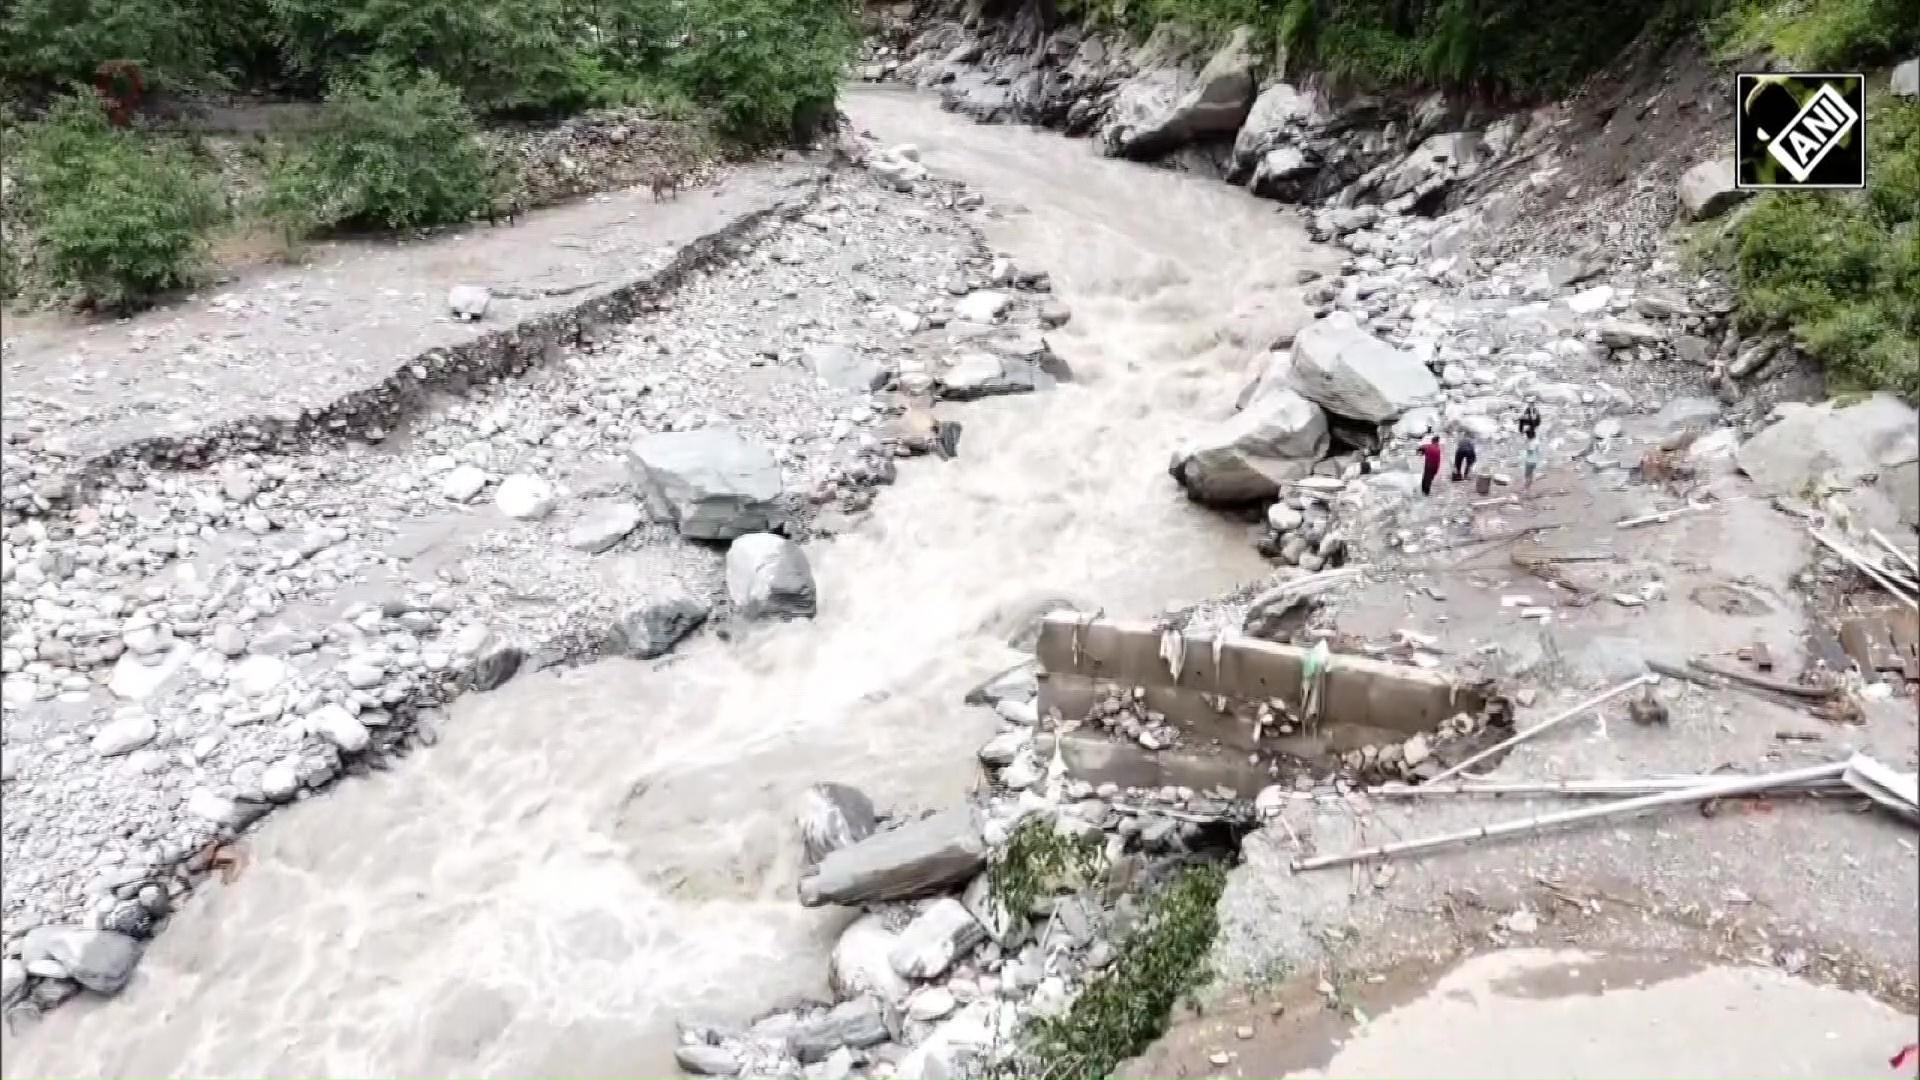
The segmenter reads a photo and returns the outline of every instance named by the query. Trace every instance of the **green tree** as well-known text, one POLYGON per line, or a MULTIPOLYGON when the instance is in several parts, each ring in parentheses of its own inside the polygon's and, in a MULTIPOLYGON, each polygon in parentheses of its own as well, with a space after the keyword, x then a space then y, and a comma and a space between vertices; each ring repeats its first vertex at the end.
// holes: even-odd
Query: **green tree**
POLYGON ((148 86, 191 85, 205 79, 209 64, 206 13, 192 0, 10 0, 0 18, 0 78, 23 85, 52 89, 75 82, 91 84, 102 63, 128 60, 139 67, 148 86))
POLYGON ((831 111, 843 70, 859 38, 854 11, 845 0, 699 0, 688 8, 684 45, 672 53, 667 63, 668 77, 691 98, 713 109, 724 132, 753 143, 785 139, 831 111))

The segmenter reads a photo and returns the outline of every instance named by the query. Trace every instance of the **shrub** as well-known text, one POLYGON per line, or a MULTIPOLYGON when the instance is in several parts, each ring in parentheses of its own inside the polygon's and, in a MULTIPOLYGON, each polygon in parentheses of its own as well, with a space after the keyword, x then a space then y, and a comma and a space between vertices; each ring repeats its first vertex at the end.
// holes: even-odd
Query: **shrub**
POLYGON ((1891 389, 1920 400, 1920 103, 1879 107, 1868 116, 1869 189, 1865 192, 1791 192, 1766 194, 1728 231, 1734 272, 1748 324, 1789 326, 1801 347, 1826 364, 1830 380, 1845 389, 1891 389))
POLYGON ((1905 58, 1920 42, 1920 4, 1912 0, 1738 0, 1721 17, 1715 28, 1722 52, 1730 56, 1761 51, 1770 52, 1802 70, 1846 70, 1905 58))
POLYGON ((51 88, 77 82, 91 85, 101 64, 110 61, 130 61, 137 65, 149 87, 195 83, 205 77, 209 61, 206 18, 193 0, 12 0, 0 20, 0 77, 15 83, 51 88))
POLYGON ((429 72, 406 78, 379 64, 355 80, 339 83, 328 98, 324 123, 307 143, 282 153, 271 163, 262 210, 295 240, 338 228, 400 230, 461 222, 486 209, 500 189, 491 158, 458 91, 429 72))
POLYGON ((1065 1014, 1032 1020, 1017 1055, 1021 1060, 995 1063, 994 1074, 1025 1077, 1106 1077, 1124 1060, 1140 1053, 1165 1030, 1170 1009, 1182 995, 1202 983, 1208 974, 1208 957, 1217 929, 1217 904, 1225 888, 1226 870, 1220 864, 1196 864, 1183 868, 1152 897, 1140 929, 1122 943, 1113 962, 1090 980, 1065 1014))
POLYGON ((149 303, 158 293, 192 284, 211 229, 224 218, 224 202, 210 173, 173 141, 143 139, 136 131, 111 127, 97 97, 86 93, 58 101, 45 118, 23 132, 22 159, 28 214, 37 234, 47 285, 76 291, 80 298, 106 310, 126 311, 149 303))
POLYGON ((667 76, 691 98, 713 108, 721 130, 742 141, 764 143, 792 137, 811 117, 830 113, 845 66, 859 37, 854 10, 845 0, 700 0, 688 9, 685 43, 667 59, 667 76))

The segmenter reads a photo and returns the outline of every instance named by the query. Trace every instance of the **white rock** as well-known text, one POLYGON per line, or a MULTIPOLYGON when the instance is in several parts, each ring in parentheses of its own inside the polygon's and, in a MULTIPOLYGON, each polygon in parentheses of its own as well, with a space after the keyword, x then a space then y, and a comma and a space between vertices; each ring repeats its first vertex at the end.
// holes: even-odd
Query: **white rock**
POLYGON ((456 502, 469 502, 483 490, 489 481, 489 476, 484 470, 472 465, 460 465, 447 474, 442 481, 441 488, 442 495, 449 500, 456 502))
POLYGON ((588 510, 568 532, 565 541, 568 547, 588 553, 600 553, 612 547, 638 527, 644 518, 637 504, 622 501, 606 503, 588 510))
POLYGON ((219 624, 210 636, 209 644, 218 653, 229 658, 236 658, 245 653, 247 645, 245 634, 232 624, 219 624))
POLYGON ((274 656, 263 654, 252 654, 235 664, 229 674, 230 685, 246 697, 262 697, 280 688, 292 671, 287 663, 274 656))
POLYGON ((553 508, 555 497, 552 485, 543 478, 529 474, 515 474, 503 480, 496 491, 495 502, 498 509, 509 517, 519 520, 534 520, 545 516, 553 508))
POLYGON ((148 664, 145 658, 131 651, 123 654, 115 664, 107 686, 115 696, 129 700, 141 700, 155 692, 185 665, 192 652, 191 646, 177 642, 170 651, 164 654, 158 663, 148 664))
POLYGON ((909 978, 930 979, 944 973, 957 957, 986 937, 985 929, 960 901, 950 897, 944 897, 933 902, 903 929, 888 957, 896 973, 909 978))
POLYGON ((447 301, 450 311, 456 318, 466 321, 474 321, 484 317, 490 304, 491 296, 490 292, 486 287, 470 285, 455 285, 449 292, 447 301))
POLYGON ((929 1022, 941 1019, 952 1013, 958 1004, 954 994, 945 987, 929 986, 914 994, 908 1001, 907 1014, 911 1019, 922 1022, 929 1022))
POLYGON ((996 322, 1012 301, 1007 294, 992 290, 981 290, 969 294, 954 305, 954 318, 966 322, 988 324, 996 322))
POLYGON ((316 710, 307 717, 306 723, 310 729, 345 752, 356 753, 366 749, 371 740, 367 728, 356 716, 340 705, 328 704, 316 710))
POLYGON ((854 920, 841 934, 832 951, 830 965, 830 982, 835 993, 845 1000, 869 994, 891 1007, 905 1000, 910 990, 910 984, 894 970, 889 956, 899 937, 888 929, 880 916, 867 913, 854 920))
POLYGON ((133 713, 114 720, 102 727, 92 740, 92 747, 95 753, 102 757, 111 757, 129 753, 146 745, 157 736, 158 728, 154 720, 143 713, 133 713))
POLYGON ((284 802, 292 799, 300 789, 301 783, 298 773, 293 766, 283 762, 278 762, 268 766, 261 774, 260 785, 263 795, 270 800, 277 802, 284 802))
POLYGON ((384 668, 376 664, 360 661, 354 661, 343 665, 341 672, 348 685, 356 689, 370 689, 381 684, 386 679, 384 668))
POLYGON ((1575 313, 1584 315, 1593 314, 1606 309, 1613 299, 1614 291, 1611 286, 1601 285, 1580 292, 1567 299, 1566 303, 1575 313))
POLYGON ((186 802, 186 809, 190 814, 216 824, 225 825, 234 824, 238 819, 238 811, 235 803, 205 788, 199 788, 191 792, 186 802))

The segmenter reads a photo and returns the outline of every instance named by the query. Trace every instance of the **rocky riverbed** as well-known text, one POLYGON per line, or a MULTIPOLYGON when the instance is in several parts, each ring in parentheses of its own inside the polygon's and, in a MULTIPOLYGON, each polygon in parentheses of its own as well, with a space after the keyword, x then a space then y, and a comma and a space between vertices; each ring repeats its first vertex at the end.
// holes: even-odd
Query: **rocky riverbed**
MULTIPOLYGON (((266 811, 437 738, 443 700, 461 688, 489 691, 519 672, 603 653, 658 657, 706 623, 812 616, 820 600, 796 540, 846 526, 894 476, 896 455, 957 451, 958 422, 937 431, 925 410, 934 399, 1031 391, 1048 380, 1040 323, 1068 317, 1046 298, 1046 280, 986 254, 949 188, 927 182, 903 194, 851 173, 829 183, 801 212, 748 235, 736 260, 684 283, 654 319, 604 328, 530 377, 455 394, 382 443, 333 446, 305 457, 241 454, 199 474, 126 467, 80 508, 32 516, 10 511, 5 534, 8 1004, 50 1005, 79 989, 118 990, 147 935, 199 877, 224 864, 221 846, 266 811), (943 329, 969 342, 957 360, 915 348, 943 329)), ((27 427, 9 431, 9 473, 33 474, 37 439, 27 427)))
MULTIPOLYGON (((677 1016, 669 1054, 686 1071, 725 1076, 942 1076, 1015 1067, 1035 1020, 1058 1019, 1157 927, 1156 887, 1248 843, 1221 904, 1213 969, 1230 978, 1393 956, 1385 941, 1348 950, 1342 919, 1377 928, 1397 901, 1437 905, 1449 881, 1333 887, 1284 870, 1285 853, 1378 820, 1357 782, 1428 775, 1482 737, 1485 720, 1342 755, 1253 754, 1267 790, 1124 784, 1070 774, 1060 740, 1091 728, 1150 753, 1197 748, 1125 694, 1082 719, 1043 714, 1031 661, 958 694, 1029 645, 1036 611, 1113 605, 1191 636, 1224 630, 1368 653, 1497 683, 1526 711, 1645 667, 1644 641, 1764 639, 1797 650, 1798 533, 1754 495, 1802 495, 1811 480, 1844 493, 1818 511, 1911 527, 1896 478, 1916 461, 1911 408, 1891 401, 1769 411, 1796 383, 1791 355, 1728 331, 1725 287, 1684 270, 1659 235, 1689 198, 1657 167, 1585 205, 1623 207, 1601 247, 1525 210, 1556 125, 1440 114, 1382 140, 1283 109, 1295 87, 1257 85, 1231 48, 1044 94, 1072 116, 991 113, 1099 131, 1114 153, 1201 165, 1256 115, 1285 115, 1256 156, 1313 150, 1312 213, 1255 216, 1251 199, 1113 163, 1066 163, 1032 134, 955 149, 897 143, 914 126, 955 147, 961 140, 895 97, 863 104, 884 138, 843 147, 861 163, 632 324, 600 328, 527 379, 480 386, 377 444, 294 458, 236 456, 201 474, 129 473, 92 505, 8 519, 8 880, 9 998, 22 1015, 80 992, 120 992, 146 933, 209 870, 233 879, 229 905, 307 904, 316 928, 409 945, 321 961, 297 927, 270 931, 301 960, 296 977, 217 945, 204 907, 179 913, 220 970, 282 1002, 271 1059, 220 1034, 217 1011, 137 1012, 141 986, 82 1016, 52 1015, 26 1069, 44 1071, 116 1022, 156 1036, 117 1057, 132 1071, 232 1071, 324 1059, 346 1022, 325 1008, 343 966, 383 985, 383 1001, 436 1006, 423 1034, 384 1025, 355 1067, 506 1073, 555 1068, 554 1046, 677 1016), (534 868, 486 873, 487 896, 427 899, 428 880, 477 880, 448 833, 424 842, 418 878, 257 832, 270 862, 251 875, 232 837, 268 808, 438 737, 454 689, 490 689, 594 652, 653 659, 665 688, 676 642, 701 625, 741 643, 747 668, 689 662, 792 694, 692 710, 663 692, 660 716, 705 726, 690 754, 648 732, 645 770, 584 716, 549 747, 480 707, 474 733, 546 758, 572 783, 507 804, 434 785, 447 817, 534 842, 534 868), (862 680, 800 642, 749 627, 854 606, 851 566, 820 574, 800 542, 841 536, 844 559, 886 559, 889 601, 860 608, 922 648, 885 650, 912 669, 862 680), (1443 556, 1506 531, 1608 537, 1617 518, 1700 513, 1669 557, 1623 543, 1599 576, 1520 583, 1443 556), (619 952, 665 935, 745 990, 596 974, 544 944, 548 921, 619 952), (937 802, 875 785, 904 731, 928 745, 987 731, 972 795, 937 802), (419 944, 391 911, 389 877, 488 936, 487 986, 447 974, 465 950, 419 944), (1710 548, 1735 533, 1767 609, 1745 623, 1703 618, 1674 599, 1729 573, 1710 548), (1425 499, 1410 465, 1415 440, 1472 434, 1490 491, 1451 481, 1425 499), (914 487, 899 517, 871 502, 905 455, 1008 466, 914 487), (1545 413, 1542 491, 1515 497, 1516 413, 1530 399, 1545 413), (970 545, 933 496, 1039 518, 970 545), (1049 390, 1053 411, 982 413, 990 444, 951 401, 1049 390), (552 906, 560 867, 648 914, 552 906), (1053 244, 1070 310, 1036 257, 988 251, 980 230, 1053 244), (1012 598, 999 581, 1041 568, 1098 594, 1012 598), (1341 566, 1354 574, 1299 604, 1271 604, 1275 587, 1341 566), (578 987, 591 1025, 521 992, 550 981, 578 987), (655 924, 669 910, 714 921, 725 941, 655 924), (358 902, 321 912, 310 864, 358 902), (943 163, 1008 193, 1001 206, 948 179, 943 163), (1331 248, 1266 251, 1266 221, 1282 249, 1300 228, 1331 248), (1501 212, 1516 224, 1490 247, 1470 242, 1501 212), (1205 263, 1210 244, 1247 261, 1237 275, 1205 263)), ((1913 941, 1886 913, 1912 903, 1911 847, 1825 915, 1773 875, 1755 879, 1798 932, 1880 972, 1913 941)), ((1553 771, 1767 759, 1766 738, 1714 727, 1699 693, 1662 688, 1683 735, 1646 732, 1514 759, 1553 771)), ((1609 842, 1489 860, 1500 941, 1536 934, 1544 921, 1508 880, 1602 864, 1683 905, 1715 889, 1690 868, 1719 866, 1690 832, 1671 878, 1609 842)), ((935 27, 909 60, 954 85, 1009 48, 935 27)), ((1867 693, 1866 724, 1833 737, 1911 767, 1912 724, 1867 693)), ((1879 836, 1853 820, 1797 854, 1816 878, 1879 836)), ((1093 46, 1054 35, 1038 83, 1093 46)), ((970 101, 1028 84, 1001 74, 965 83, 970 101)), ((171 990, 200 962, 162 944, 171 990)), ((511 777, 470 750, 462 782, 511 777)), ((842 624, 820 630, 830 645, 880 644, 842 624)), ((592 690, 558 679, 535 693, 577 701, 592 690)), ((413 807, 385 786, 365 809, 413 807)))

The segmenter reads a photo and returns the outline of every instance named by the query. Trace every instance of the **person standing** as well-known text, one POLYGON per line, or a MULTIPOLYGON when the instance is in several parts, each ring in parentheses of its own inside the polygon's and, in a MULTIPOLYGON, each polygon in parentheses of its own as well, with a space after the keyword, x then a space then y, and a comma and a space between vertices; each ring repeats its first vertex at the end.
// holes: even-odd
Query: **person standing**
POLYGON ((1518 422, 1519 429, 1524 438, 1531 440, 1537 436, 1541 422, 1541 416, 1533 400, 1528 400, 1518 422))
POLYGON ((1432 492, 1432 485, 1440 469, 1442 460, 1441 436, 1434 434, 1419 448, 1423 460, 1421 486, 1422 496, 1430 496, 1432 492))
POLYGON ((1470 478, 1477 460, 1477 450, 1470 433, 1463 431, 1457 442, 1452 469, 1452 481, 1457 482, 1470 478))
POLYGON ((1523 491, 1530 492, 1533 483, 1541 460, 1541 455, 1537 439, 1529 437, 1524 450, 1522 462, 1523 472, 1523 491))

